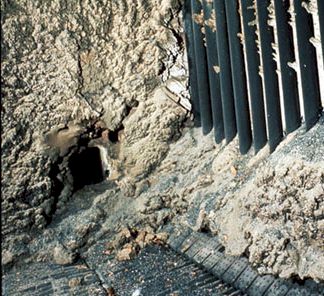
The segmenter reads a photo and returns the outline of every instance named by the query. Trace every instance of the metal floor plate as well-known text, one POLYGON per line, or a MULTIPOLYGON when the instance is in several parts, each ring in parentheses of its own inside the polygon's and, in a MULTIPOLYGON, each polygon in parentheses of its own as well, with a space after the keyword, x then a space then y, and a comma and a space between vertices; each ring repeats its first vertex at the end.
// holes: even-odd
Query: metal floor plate
POLYGON ((8 274, 3 275, 2 295, 9 296, 16 296, 86 295, 147 296, 167 295, 172 296, 211 295, 220 296, 224 295, 233 296, 241 295, 262 296, 293 296, 298 295, 319 296, 324 289, 323 285, 312 283, 308 285, 302 285, 274 277, 269 275, 261 276, 250 266, 246 258, 225 256, 224 249, 215 237, 211 237, 206 234, 193 232, 188 228, 183 228, 174 229, 169 227, 167 230, 170 234, 168 242, 171 248, 155 245, 149 246, 142 250, 137 257, 130 261, 118 262, 112 257, 105 254, 107 241, 102 241, 95 244, 85 253, 84 258, 76 264, 68 266, 61 266, 48 263, 34 263, 11 270, 8 274))
POLYGON ((240 257, 225 256, 224 249, 219 246, 217 238, 211 237, 206 234, 190 231, 189 227, 180 226, 173 228, 169 226, 166 230, 170 234, 168 242, 171 247, 176 251, 183 254, 210 272, 225 283, 230 285, 246 295, 257 296, 279 296, 298 295, 319 296, 324 295, 324 284, 318 284, 310 280, 306 281, 304 285, 277 278, 271 275, 260 275, 251 267, 246 258, 240 257), (185 232, 186 239, 179 239, 182 235, 185 232), (172 242, 177 240, 177 243, 172 242))

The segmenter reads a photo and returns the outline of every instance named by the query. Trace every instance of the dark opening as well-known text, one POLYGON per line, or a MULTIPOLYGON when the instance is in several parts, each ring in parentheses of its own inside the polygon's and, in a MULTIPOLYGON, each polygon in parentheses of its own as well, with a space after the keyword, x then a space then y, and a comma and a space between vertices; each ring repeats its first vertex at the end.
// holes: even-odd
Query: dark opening
POLYGON ((123 129, 124 131, 124 127, 122 124, 119 128, 114 131, 109 131, 108 136, 109 140, 113 143, 117 143, 119 139, 119 131, 120 133, 123 129))
POLYGON ((108 137, 111 142, 114 143, 118 142, 118 131, 109 131, 108 137))
POLYGON ((69 166, 74 182, 74 190, 80 189, 86 185, 89 185, 99 183, 104 180, 103 171, 99 148, 95 147, 91 147, 85 149, 79 153, 76 153, 72 155, 69 161, 69 166))
POLYGON ((50 179, 52 180, 51 195, 54 199, 54 200, 51 204, 50 208, 46 211, 45 209, 45 212, 46 216, 45 217, 48 223, 50 223, 53 215, 55 213, 58 200, 59 197, 64 188, 64 184, 63 183, 58 177, 60 173, 59 163, 60 164, 61 164, 63 159, 59 158, 56 162, 52 164, 49 174, 50 179))

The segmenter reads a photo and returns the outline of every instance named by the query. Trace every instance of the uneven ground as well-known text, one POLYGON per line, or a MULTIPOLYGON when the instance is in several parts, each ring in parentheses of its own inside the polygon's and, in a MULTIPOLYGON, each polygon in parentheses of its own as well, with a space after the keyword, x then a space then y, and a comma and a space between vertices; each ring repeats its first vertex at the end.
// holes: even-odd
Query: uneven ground
POLYGON ((112 296, 119 295, 131 296, 150 295, 212 295, 216 296, 243 295, 238 292, 234 294, 235 290, 199 267, 184 257, 161 246, 149 246, 133 261, 116 262, 111 256, 101 256, 106 247, 100 242, 91 251, 87 258, 72 266, 47 265, 38 263, 30 266, 22 272, 18 269, 5 276, 5 285, 3 291, 4 296, 24 295, 37 296, 58 295, 107 295, 112 296))
POLYGON ((253 150, 246 156, 239 155, 236 139, 229 146, 215 145, 211 135, 203 137, 200 130, 187 125, 187 110, 174 102, 188 97, 178 1, 123 1, 47 1, 2 1, 2 108, 2 266, 7 270, 14 265, 23 266, 32 262, 52 261, 58 264, 72 263, 100 239, 112 238, 107 250, 122 260, 133 256, 145 245, 165 239, 161 228, 169 222, 185 224, 197 231, 206 231, 218 236, 225 247, 225 252, 232 255, 246 255, 259 272, 275 274, 285 278, 294 276, 324 280, 324 184, 324 118, 306 135, 302 129, 289 136, 271 156, 266 149, 253 157, 253 150), (86 146, 98 146, 101 150, 104 169, 110 171, 108 180, 76 191, 68 161, 86 146))
POLYGON ((172 296, 179 295, 248 296, 321 296, 324 285, 320 285, 311 280, 306 280, 301 282, 279 279, 271 275, 260 276, 249 264, 247 258, 241 257, 224 256, 224 248, 218 239, 209 235, 193 231, 189 228, 178 225, 174 228, 170 224, 163 229, 170 235, 167 241, 172 249, 159 245, 145 247, 133 260, 121 262, 106 250, 110 240, 106 238, 97 242, 91 246, 84 256, 73 264, 67 264, 63 266, 51 263, 32 263, 21 267, 16 266, 3 277, 3 295, 14 296, 82 295, 107 295, 112 296, 121 295, 144 296, 157 295, 172 296))
POLYGON ((301 278, 312 278, 323 281, 323 246, 321 245, 323 233, 323 147, 322 140, 324 135, 323 118, 317 125, 305 135, 301 129, 283 144, 269 157, 266 150, 257 156, 249 155, 242 157, 236 150, 235 142, 227 146, 216 146, 210 136, 203 137, 199 129, 188 128, 180 140, 171 145, 169 154, 162 162, 160 167, 146 179, 144 188, 134 197, 127 197, 116 185, 109 181, 95 185, 87 186, 74 194, 61 214, 56 215, 51 223, 42 234, 28 245, 15 245, 16 252, 27 252, 32 257, 26 257, 25 263, 36 261, 53 261, 60 264, 72 263, 77 258, 86 254, 87 249, 101 239, 111 238, 111 242, 107 247, 108 254, 115 254, 122 260, 134 257, 138 250, 156 240, 154 233, 158 233, 158 239, 165 241, 162 228, 168 222, 187 225, 197 231, 207 231, 218 236, 225 247, 225 252, 230 255, 245 255, 260 273, 274 273, 286 278, 297 275, 301 278))

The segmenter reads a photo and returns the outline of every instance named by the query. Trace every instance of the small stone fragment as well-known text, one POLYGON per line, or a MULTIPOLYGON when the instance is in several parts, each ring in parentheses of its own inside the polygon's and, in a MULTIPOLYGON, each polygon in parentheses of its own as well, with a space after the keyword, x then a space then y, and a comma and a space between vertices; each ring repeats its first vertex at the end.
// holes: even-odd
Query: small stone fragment
POLYGON ((69 280, 68 284, 70 288, 73 288, 79 286, 81 283, 81 279, 79 278, 74 278, 70 280, 69 280))
POLYGON ((236 170, 235 166, 231 166, 230 170, 232 175, 235 177, 237 174, 237 168, 236 170))
POLYGON ((154 239, 154 243, 163 245, 164 244, 165 244, 168 238, 168 234, 163 232, 156 234, 155 238, 154 239))
POLYGON ((145 245, 145 238, 147 234, 147 232, 145 231, 140 231, 137 236, 135 242, 140 246, 138 247, 143 248, 145 245))
POLYGON ((120 248, 122 246, 126 243, 127 243, 131 240, 132 236, 132 235, 129 229, 128 228, 124 228, 118 233, 114 242, 113 243, 113 247, 116 249, 120 248))
POLYGON ((55 263, 61 265, 65 265, 73 263, 75 258, 75 255, 71 252, 67 250, 61 246, 57 246, 54 248, 53 255, 53 259, 55 263))
POLYGON ((3 250, 2 253, 2 257, 1 261, 3 266, 9 264, 13 262, 13 256, 12 252, 11 252, 7 250, 3 250))
POLYGON ((132 244, 129 243, 125 245, 124 248, 117 253, 116 257, 118 261, 126 261, 132 259, 136 254, 135 249, 132 244))
POLYGON ((154 241, 155 235, 151 233, 148 233, 145 238, 145 243, 148 244, 152 243, 153 239, 154 241))

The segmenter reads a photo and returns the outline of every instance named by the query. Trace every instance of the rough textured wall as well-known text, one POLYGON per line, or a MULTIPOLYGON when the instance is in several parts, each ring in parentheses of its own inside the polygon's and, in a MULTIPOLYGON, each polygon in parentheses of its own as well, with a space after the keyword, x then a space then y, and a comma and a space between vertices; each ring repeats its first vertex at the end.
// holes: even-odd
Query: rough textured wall
POLYGON ((324 234, 323 223, 323 166, 323 119, 306 135, 300 131, 290 136, 270 158, 265 148, 255 157, 251 151, 246 157, 239 154, 236 139, 227 146, 215 144, 211 134, 204 138, 199 129, 185 128, 183 137, 175 143, 169 144, 177 138, 186 116, 186 110, 174 102, 187 96, 178 1, 18 1, 2 1, 2 81, 3 85, 2 116, 2 180, 3 264, 12 263, 23 258, 24 262, 51 260, 61 264, 70 263, 91 244, 124 226, 144 227, 151 234, 170 221, 188 224, 196 230, 206 230, 218 236, 230 255, 246 255, 260 272, 278 274, 283 277, 296 276, 323 280, 323 246, 320 241, 324 234), (110 187, 112 183, 89 186, 73 194, 73 180, 68 165, 69 158, 86 145, 99 147, 106 152, 104 159, 110 173, 109 178, 119 186, 110 187), (33 241, 29 228, 42 228, 54 215, 54 222, 33 241))
POLYGON ((179 15, 181 7, 179 1, 113 0, 51 1, 3 0, 1 4, 2 41, 2 187, 2 213, 3 233, 9 249, 17 241, 27 241, 31 238, 25 233, 26 229, 43 227, 51 218, 58 208, 62 208, 73 191, 73 180, 68 167, 68 160, 73 153, 77 153, 82 145, 97 145, 108 150, 105 161, 109 164, 110 178, 116 180, 128 194, 133 195, 136 182, 153 169, 168 152, 168 143, 179 135, 179 129, 186 116, 186 110, 173 101, 184 90, 186 81, 183 63, 183 45, 179 15), (180 84, 175 93, 168 86, 169 81, 180 84), (112 142, 108 138, 113 132, 118 139, 112 142))

